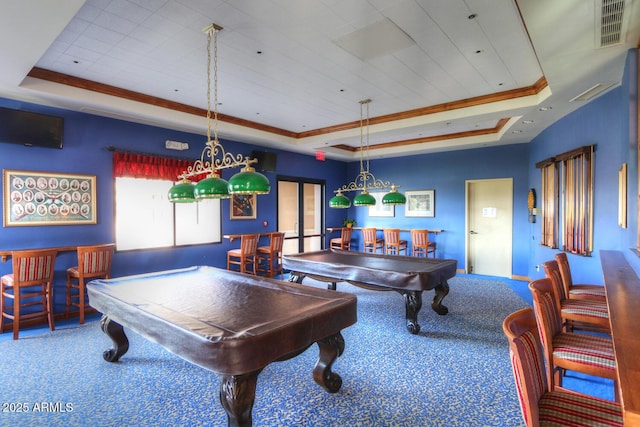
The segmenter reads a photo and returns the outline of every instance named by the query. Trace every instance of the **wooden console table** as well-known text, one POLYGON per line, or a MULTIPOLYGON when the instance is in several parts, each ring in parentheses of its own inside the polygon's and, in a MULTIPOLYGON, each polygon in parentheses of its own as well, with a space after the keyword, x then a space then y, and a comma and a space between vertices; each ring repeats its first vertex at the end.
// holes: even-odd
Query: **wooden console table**
POLYGON ((639 326, 640 316, 637 311, 640 306, 640 280, 634 269, 630 266, 622 252, 609 250, 601 250, 600 255, 610 319, 611 332, 618 371, 618 379, 625 426, 640 426, 640 356, 640 339, 637 332, 639 326))

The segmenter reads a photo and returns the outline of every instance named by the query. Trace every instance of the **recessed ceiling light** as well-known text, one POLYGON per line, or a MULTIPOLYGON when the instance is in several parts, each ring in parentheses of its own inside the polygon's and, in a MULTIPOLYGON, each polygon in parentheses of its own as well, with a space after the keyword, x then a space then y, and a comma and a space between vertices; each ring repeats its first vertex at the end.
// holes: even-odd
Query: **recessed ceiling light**
POLYGON ((523 120, 522 123, 525 124, 532 124, 535 122, 532 120, 523 120))
POLYGON ((518 134, 524 132, 521 130, 515 130, 511 132, 514 134, 518 134))
POLYGON ((552 109, 552 107, 541 107, 540 106, 539 111, 547 111, 552 109))

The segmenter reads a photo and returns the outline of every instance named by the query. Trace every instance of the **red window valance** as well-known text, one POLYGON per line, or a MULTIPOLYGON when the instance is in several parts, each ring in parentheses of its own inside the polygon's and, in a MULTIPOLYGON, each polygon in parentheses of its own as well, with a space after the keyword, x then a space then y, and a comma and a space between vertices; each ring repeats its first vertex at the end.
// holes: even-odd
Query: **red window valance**
MULTIPOLYGON (((189 161, 141 154, 121 152, 114 152, 113 157, 113 161, 114 177, 129 177, 178 181, 178 175, 182 174, 190 166, 194 163, 189 161)), ((191 178, 191 181, 197 181, 205 176, 191 178)))

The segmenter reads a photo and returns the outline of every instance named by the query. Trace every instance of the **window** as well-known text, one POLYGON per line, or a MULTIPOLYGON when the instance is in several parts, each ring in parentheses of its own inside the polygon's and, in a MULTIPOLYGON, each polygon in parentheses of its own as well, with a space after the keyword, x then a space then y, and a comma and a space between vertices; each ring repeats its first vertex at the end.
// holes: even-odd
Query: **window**
POLYGON ((553 248, 559 247, 565 251, 582 255, 589 256, 593 249, 593 188, 594 146, 585 146, 540 162, 535 165, 542 170, 542 203, 543 219, 541 244, 553 248))
POLYGON ((116 246, 118 250, 145 249, 221 242, 221 212, 219 199, 210 199, 195 203, 169 203, 167 196, 168 190, 175 184, 174 179, 185 166, 179 161, 149 156, 125 153, 114 153, 116 246))

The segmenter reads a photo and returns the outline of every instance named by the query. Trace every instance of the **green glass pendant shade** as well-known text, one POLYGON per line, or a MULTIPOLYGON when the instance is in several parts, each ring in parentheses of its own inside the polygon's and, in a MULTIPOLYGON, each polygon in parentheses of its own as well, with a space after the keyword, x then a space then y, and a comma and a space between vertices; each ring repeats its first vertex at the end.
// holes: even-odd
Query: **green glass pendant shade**
POLYGON ((383 205, 404 205, 406 202, 406 198, 403 194, 398 192, 394 186, 392 186, 392 190, 389 193, 385 194, 382 200, 383 205))
POLYGON ((365 190, 360 194, 354 198, 353 203, 353 205, 359 207, 374 206, 376 205, 376 201, 374 197, 365 190))
POLYGON ((218 174, 212 173, 206 178, 198 182, 195 187, 195 198, 199 200, 202 199, 216 199, 229 198, 230 196, 228 189, 229 185, 227 181, 221 178, 218 174))
POLYGON ((270 191, 270 184, 267 178, 263 175, 255 171, 255 169, 251 167, 245 167, 238 173, 231 177, 228 183, 228 192, 231 194, 268 194, 270 191))
POLYGON ((176 203, 188 203, 196 201, 195 196, 195 186, 191 182, 187 180, 183 180, 183 181, 171 187, 168 193, 168 198, 169 202, 176 203))
POLYGON ((351 205, 351 201, 345 196, 338 192, 338 194, 333 197, 329 200, 329 207, 332 208, 349 208, 351 205))

